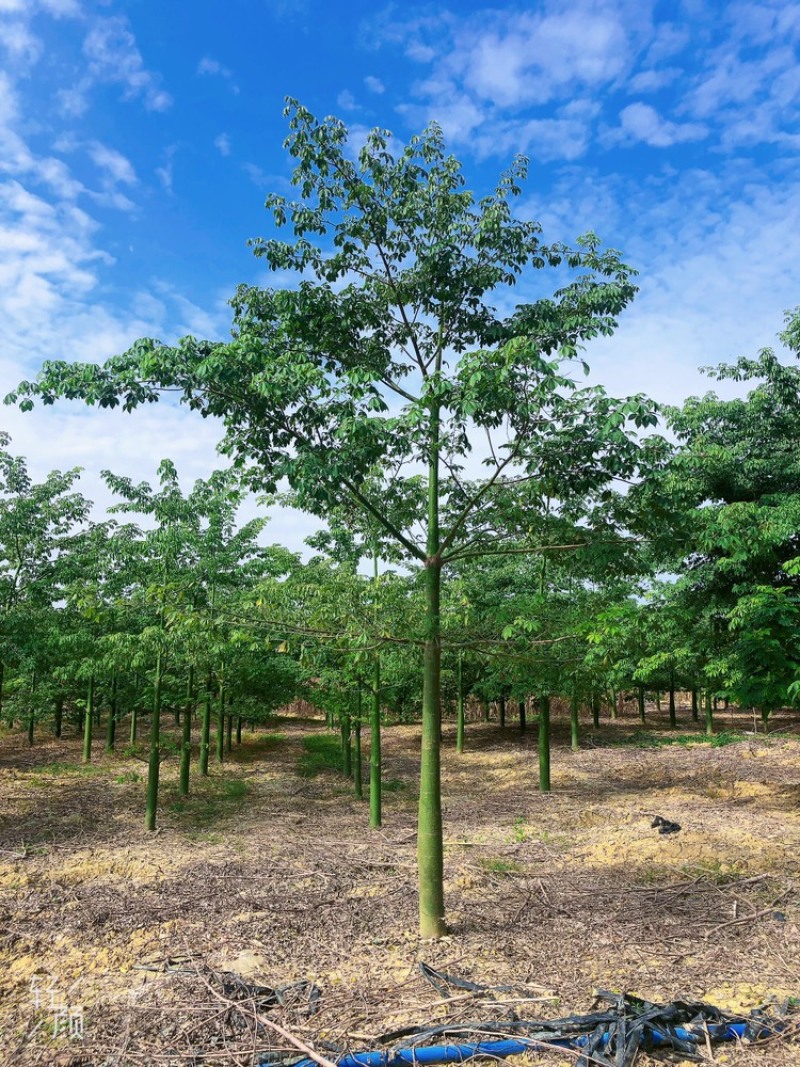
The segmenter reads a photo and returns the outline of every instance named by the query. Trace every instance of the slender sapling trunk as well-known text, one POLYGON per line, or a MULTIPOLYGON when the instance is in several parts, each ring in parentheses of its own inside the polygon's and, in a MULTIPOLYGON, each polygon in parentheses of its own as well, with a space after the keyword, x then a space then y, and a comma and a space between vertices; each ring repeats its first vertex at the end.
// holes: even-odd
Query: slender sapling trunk
POLYGON ((201 776, 208 776, 209 772, 210 734, 212 711, 212 674, 208 672, 206 678, 206 692, 203 710, 199 759, 201 776))
POLYGON ((94 675, 90 676, 84 722, 84 732, 82 762, 87 763, 91 762, 93 716, 94 714, 94 675))
POLYGON ((160 765, 160 720, 162 700, 162 653, 159 648, 156 661, 154 698, 152 720, 151 724, 145 821, 145 830, 150 831, 155 831, 158 796, 160 765))
POLYGON ((187 683, 186 705, 184 712, 182 727, 179 796, 185 796, 189 795, 190 781, 191 739, 194 679, 194 667, 190 664, 187 683))
POLYGON ((573 751, 579 750, 579 700, 577 690, 573 690, 571 698, 570 716, 571 734, 571 747, 573 751))
POLYGON ((539 757, 539 786, 540 792, 550 792, 551 787, 550 780, 550 696, 542 696, 539 701, 538 753, 539 757))
POLYGON ((463 753, 464 747, 465 713, 465 706, 463 686, 463 654, 460 650, 458 654, 457 673, 457 719, 456 748, 458 753, 463 753))
POLYGON ((375 653, 373 668, 373 679, 370 724, 370 814, 369 825, 373 828, 381 827, 382 818, 382 767, 381 744, 381 667, 379 654, 375 653))
POLYGON ((106 751, 113 751, 115 747, 115 740, 117 716, 117 675, 115 671, 112 675, 111 691, 106 736, 106 751))
POLYGON ((354 728, 354 763, 353 770, 354 778, 355 796, 359 799, 363 799, 362 762, 362 741, 361 737, 362 715, 362 694, 360 684, 359 684, 356 696, 356 712, 354 728))

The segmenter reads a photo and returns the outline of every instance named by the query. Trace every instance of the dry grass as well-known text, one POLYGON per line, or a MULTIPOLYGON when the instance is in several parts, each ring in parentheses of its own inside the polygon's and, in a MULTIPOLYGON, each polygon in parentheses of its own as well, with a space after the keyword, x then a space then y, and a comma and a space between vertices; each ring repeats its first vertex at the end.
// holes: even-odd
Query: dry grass
MULTIPOLYGON (((465 756, 457 758, 447 729, 444 758, 447 898, 452 935, 436 943, 420 943, 416 933, 415 850, 417 727, 386 730, 384 774, 407 785, 386 795, 384 829, 368 831, 366 805, 331 771, 307 779, 296 774, 303 738, 322 724, 288 718, 267 744, 253 736, 209 782, 196 782, 190 802, 178 803, 174 766, 166 763, 159 832, 148 837, 142 830, 143 766, 120 758, 101 758, 91 774, 80 773, 78 739, 23 748, 19 737, 0 738, 0 1054, 15 1064, 252 1064, 262 1050, 290 1045, 252 1020, 252 1004, 226 1005, 218 974, 230 970, 266 987, 312 979, 322 990, 318 1014, 307 1016, 304 999, 261 1013, 334 1060, 338 1049, 366 1047, 375 1035, 406 1025, 454 1019, 554 1015, 590 1010, 594 987, 622 989, 656 1000, 703 999, 737 1011, 800 994, 797 879, 800 850, 800 740, 756 737, 718 748, 695 744, 650 748, 612 745, 637 729, 630 718, 604 725, 594 744, 572 754, 556 729, 551 795, 536 791, 535 728, 522 739, 513 726, 471 724, 465 756), (419 976, 418 960, 487 985, 514 986, 513 1005, 466 996, 448 1003, 419 976), (31 982, 84 1009, 85 1039, 54 1038, 48 999, 35 1009, 31 982), (661 837, 649 825, 656 812, 683 825, 680 834, 661 837)), ((718 1047, 715 1062, 744 1067, 800 1063, 798 1048, 784 1042, 755 1048, 718 1047)), ((555 1052, 532 1062, 572 1063, 555 1052)))

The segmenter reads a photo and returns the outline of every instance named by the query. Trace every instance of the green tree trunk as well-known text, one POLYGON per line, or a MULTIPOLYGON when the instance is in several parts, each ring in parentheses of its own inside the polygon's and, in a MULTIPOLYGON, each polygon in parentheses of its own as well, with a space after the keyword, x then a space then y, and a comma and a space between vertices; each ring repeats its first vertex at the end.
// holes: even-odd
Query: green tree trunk
POLYGON ((573 751, 579 750, 579 700, 577 690, 573 690, 571 700, 570 716, 571 732, 571 747, 573 751))
POLYGON ((179 790, 179 795, 188 797, 190 785, 191 739, 194 681, 194 667, 190 664, 188 674, 186 700, 186 705, 184 712, 182 729, 179 790))
POLYGON ((638 708, 640 721, 644 724, 646 720, 645 705, 645 687, 640 685, 637 690, 638 700, 638 708))
POLYGON ((506 727, 506 695, 501 693, 499 700, 499 723, 501 728, 506 727))
POLYGON ((539 759, 539 786, 540 792, 550 792, 551 787, 550 780, 550 696, 542 696, 539 701, 538 751, 539 759))
POLYGON ((676 708, 675 697, 675 690, 674 681, 671 680, 668 695, 669 705, 669 717, 670 727, 674 730, 677 726, 676 708))
MULTIPOLYGON (((441 694, 441 633, 440 629, 441 577, 439 518, 439 475, 440 411, 435 400, 431 407, 431 447, 428 476, 428 522, 425 570, 426 627, 424 653, 423 696, 418 831, 418 862, 420 937, 437 938, 446 935, 443 880, 443 838, 441 798, 440 739, 441 694)), ((437 361, 437 375, 441 364, 441 352, 437 361)))
POLYGON ((712 698, 710 690, 706 690, 705 697, 705 731, 708 736, 714 735, 712 698))
POLYGON ((361 736, 362 718, 362 692, 359 684, 356 699, 356 712, 354 728, 355 741, 354 750, 354 776, 355 796, 359 799, 363 799, 362 762, 362 740, 361 736))
POLYGON ((342 712, 340 725, 341 737, 342 761, 342 770, 344 777, 351 778, 353 773, 352 762, 351 721, 349 713, 342 712))
POLYGON ((661 699, 661 691, 656 689, 655 696, 655 700, 657 711, 659 714, 662 710, 661 699))
POLYGON ((373 666, 373 677, 370 725, 370 814, 369 825, 373 828, 380 827, 382 822, 382 764, 381 741, 381 667, 379 654, 376 653, 373 666))
POLYGON ((33 746, 34 741, 35 723, 35 697, 37 682, 37 673, 35 667, 32 673, 31 688, 31 702, 29 712, 27 736, 29 746, 33 746))
POLYGON ((206 678, 206 689, 202 721, 199 759, 201 776, 208 777, 209 771, 210 737, 213 698, 212 693, 212 674, 208 672, 206 678))
POLYGON ((94 676, 90 676, 84 720, 84 733, 82 759, 83 764, 91 762, 92 741, 92 733, 94 710, 94 676))
POLYGON ((617 695, 616 691, 612 688, 610 695, 610 717, 612 721, 615 721, 617 717, 617 695))
POLYGON ((600 725, 600 717, 601 703, 599 694, 595 691, 591 695, 591 704, 593 724, 593 729, 598 729, 600 725))
POLYGON ((696 688, 691 689, 691 709, 692 719, 696 724, 699 720, 698 693, 696 688))
POLYGON ((225 719, 225 750, 226 754, 230 755, 232 751, 232 734, 233 716, 230 711, 231 703, 230 699, 228 705, 229 711, 225 719))
POLYGON ((2 720, 2 716, 4 695, 4 662, 0 659, 0 720, 2 720))
POLYGON ((520 733, 524 733, 526 730, 526 703, 524 699, 519 701, 518 709, 519 717, 519 727, 520 733))
POLYGON ((241 746, 242 742, 242 727, 243 721, 242 716, 237 716, 236 725, 236 744, 241 746))
POLYGON ((58 696, 55 701, 54 714, 54 734, 56 738, 60 739, 62 735, 63 721, 63 716, 64 696, 58 696))
POLYGON ((106 751, 113 751, 115 747, 115 742, 117 715, 117 694, 118 684, 116 671, 112 674, 111 691, 106 736, 106 751))
POLYGON ((138 718, 138 711, 135 703, 131 711, 130 734, 130 742, 132 745, 136 743, 137 738, 138 718))
POLYGON ((484 699, 482 702, 482 721, 487 724, 490 720, 490 704, 488 699, 484 699))
POLYGON ((216 733, 216 763, 221 764, 224 759, 225 712, 225 695, 224 676, 221 672, 220 679, 218 701, 216 733))
POLYGON ((160 767, 160 720, 162 700, 162 653, 159 648, 156 661, 154 698, 152 719, 150 733, 150 747, 149 754, 145 822, 145 830, 150 831, 155 830, 157 809, 160 767))
POLYGON ((464 747, 465 715, 465 706, 463 686, 463 654, 460 650, 458 654, 457 671, 457 720, 456 749, 459 754, 463 753, 464 747))

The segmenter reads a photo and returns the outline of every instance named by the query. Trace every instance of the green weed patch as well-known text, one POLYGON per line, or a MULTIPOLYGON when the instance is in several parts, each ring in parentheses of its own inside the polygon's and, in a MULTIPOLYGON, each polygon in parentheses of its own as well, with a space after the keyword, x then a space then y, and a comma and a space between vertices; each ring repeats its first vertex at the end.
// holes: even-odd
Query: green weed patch
POLYGON ((333 734, 317 734, 302 738, 304 751, 298 760, 297 773, 302 777, 311 778, 327 771, 341 771, 342 765, 341 745, 338 736, 333 734))

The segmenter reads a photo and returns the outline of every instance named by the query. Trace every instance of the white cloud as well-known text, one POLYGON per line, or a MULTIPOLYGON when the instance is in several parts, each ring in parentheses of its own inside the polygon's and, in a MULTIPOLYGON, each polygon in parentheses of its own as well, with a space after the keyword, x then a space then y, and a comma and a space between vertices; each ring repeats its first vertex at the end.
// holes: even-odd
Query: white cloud
POLYGON ((200 76, 206 76, 219 77, 227 81, 230 89, 233 93, 238 94, 239 90, 238 86, 233 82, 234 74, 230 69, 211 57, 206 56, 202 58, 198 64, 197 73, 200 76))
POLYGON ((666 58, 671 58, 684 50, 692 39, 687 28, 673 23, 663 22, 656 27, 653 40, 645 55, 645 65, 654 65, 666 58))
POLYGON ((798 304, 800 270, 793 243, 786 235, 800 230, 800 181, 772 182, 754 167, 722 164, 716 170, 694 170, 676 174, 672 168, 643 180, 587 174, 584 167, 567 175, 553 195, 530 204, 527 214, 541 219, 545 240, 573 240, 576 233, 590 227, 624 250, 624 258, 640 270, 640 294, 620 319, 619 329, 612 338, 592 342, 586 353, 596 378, 618 395, 642 391, 662 401, 679 404, 687 395, 716 387, 698 372, 699 366, 723 362, 773 343, 782 322, 782 310, 798 304))
POLYGON ((707 121, 720 129, 722 147, 727 151, 760 143, 793 142, 800 129, 797 110, 800 105, 800 70, 798 66, 797 47, 800 42, 800 3, 775 3, 771 0, 763 0, 759 3, 735 3, 727 6, 714 38, 714 46, 700 54, 701 65, 679 109, 689 117, 707 121))
POLYGON ((628 80, 626 84, 626 89, 629 93, 634 94, 657 91, 673 83, 684 76, 684 72, 681 68, 673 67, 645 70, 638 73, 628 80))
POLYGON ((231 145, 230 138, 227 133, 222 133, 215 138, 214 143, 215 147, 219 150, 220 154, 225 157, 229 156, 231 152, 231 145))
POLYGON ((364 78, 364 84, 370 91, 376 94, 383 94, 385 91, 385 85, 380 79, 371 75, 364 78))
POLYGON ((345 89, 340 92, 337 97, 337 106, 343 110, 350 111, 359 110, 360 108, 353 94, 350 90, 345 89))
POLYGON ((459 90, 455 83, 446 79, 431 78, 416 85, 417 94, 429 99, 439 101, 436 105, 431 104, 419 105, 399 105, 398 110, 401 114, 405 114, 414 125, 422 125, 433 120, 440 126, 447 141, 454 144, 462 144, 471 140, 475 132, 483 126, 487 118, 486 111, 466 93, 459 90))
POLYGON ((121 15, 96 19, 90 28, 84 41, 83 50, 88 62, 88 72, 86 77, 70 90, 62 90, 60 97, 63 107, 71 114, 81 114, 86 108, 86 94, 95 82, 118 84, 124 87, 124 99, 141 98, 146 108, 153 111, 164 111, 173 103, 169 93, 161 87, 161 77, 147 69, 126 18, 121 15))
POLYGON ((174 167, 171 158, 163 166, 155 168, 155 173, 159 179, 164 190, 171 193, 173 189, 174 167))
POLYGON ((474 145, 479 156, 505 153, 509 148, 533 151, 539 160, 576 159, 587 149, 599 107, 580 112, 563 113, 573 100, 597 99, 603 92, 618 90, 653 37, 650 0, 547 0, 534 10, 484 9, 462 18, 445 9, 436 15, 419 15, 390 8, 364 31, 376 45, 401 45, 412 59, 431 68, 412 88, 418 103, 401 105, 401 111, 417 125, 431 118, 439 123, 449 141, 474 145))
POLYGON ((38 60, 42 52, 43 46, 41 40, 33 34, 25 23, 20 22, 7 22, 0 25, 0 43, 8 55, 11 62, 32 65, 38 60))
MULTIPOLYGON (((365 145, 372 128, 366 125, 355 123, 349 126, 346 151, 354 159, 365 145)), ((392 155, 397 156, 403 151, 404 145, 397 137, 389 136, 387 143, 387 149, 392 155)))
POLYGON ((216 60, 209 57, 203 57, 198 64, 197 71, 197 75, 219 75, 223 77, 231 77, 232 73, 229 69, 223 66, 216 60))
POLYGON ((89 145, 87 151, 93 162, 102 170, 106 172, 111 181, 126 184, 135 184, 137 180, 134 168, 127 158, 117 151, 97 141, 93 141, 89 145))
POLYGON ((705 125, 696 123, 677 123, 661 118, 655 108, 640 102, 625 107, 620 113, 620 128, 612 134, 612 139, 643 142, 653 147, 669 147, 676 144, 701 140, 708 136, 708 129, 705 125))
POLYGON ((79 118, 85 114, 90 106, 87 92, 91 83, 87 80, 69 89, 60 89, 55 93, 61 115, 67 118, 79 118))
POLYGON ((81 14, 81 7, 77 0, 39 0, 39 5, 50 14, 56 18, 63 17, 79 17, 81 14))
POLYGON ((520 153, 529 155, 536 164, 554 160, 574 161, 582 157, 588 148, 590 127, 589 121, 593 115, 593 108, 582 114, 579 109, 561 109, 554 117, 543 119, 497 121, 490 130, 484 130, 473 140, 478 159, 497 154, 510 155, 520 153))

